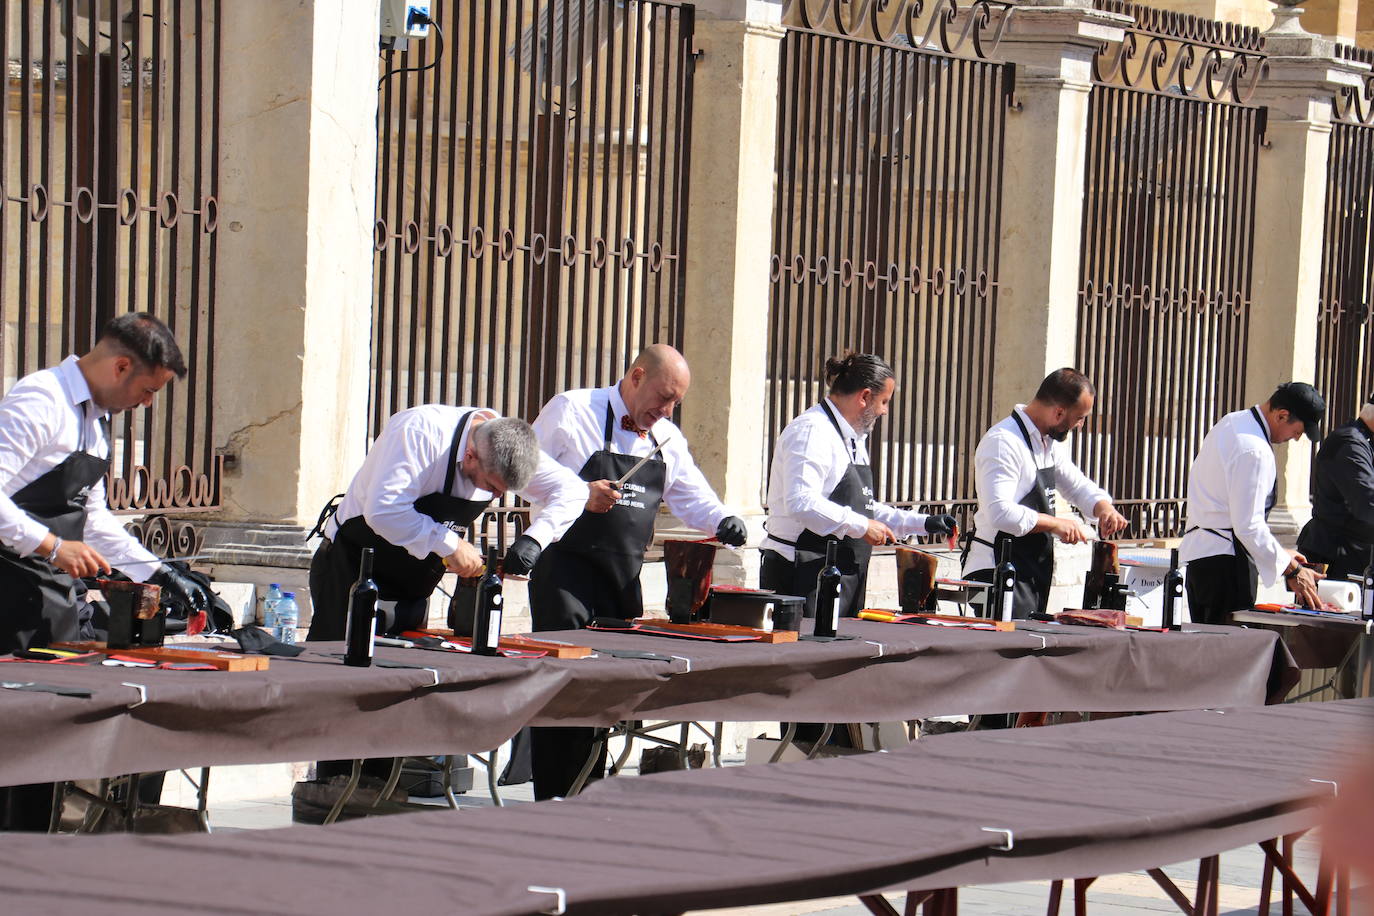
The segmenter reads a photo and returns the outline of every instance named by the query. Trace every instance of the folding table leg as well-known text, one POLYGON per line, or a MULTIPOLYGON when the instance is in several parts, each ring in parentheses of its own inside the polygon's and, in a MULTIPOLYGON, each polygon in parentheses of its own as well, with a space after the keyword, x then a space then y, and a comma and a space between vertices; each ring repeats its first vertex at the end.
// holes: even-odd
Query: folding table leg
POLYGON ((210 767, 202 767, 200 774, 200 780, 197 786, 197 818, 202 829, 207 833, 212 832, 208 817, 208 795, 210 771, 210 767))
POLYGON ((47 833, 54 834, 59 832, 63 807, 68 787, 70 783, 66 781, 61 781, 53 784, 52 803, 48 829, 47 833))
POLYGON ((389 799, 398 784, 404 761, 403 757, 392 758, 392 764, 384 787, 374 800, 370 807, 374 810, 378 809, 384 799, 389 799))
POLYGON ((907 893, 904 907, 903 916, 919 916, 918 912, 920 905, 930 898, 934 892, 930 891, 911 891, 907 893))
POLYGON ((1058 916, 1063 892, 1063 880, 1055 880, 1051 882, 1047 907, 1047 916, 1058 916))
POLYGON ((1316 888, 1314 894, 1317 905, 1317 910, 1314 916, 1326 916, 1330 913, 1333 895, 1333 872, 1331 860, 1328 854, 1324 849, 1319 859, 1316 888))
POLYGON ((1259 904, 1257 908, 1257 916, 1269 916, 1274 870, 1273 864, 1266 855, 1262 871, 1259 904))
POLYGON ((875 894, 871 895, 859 895, 858 898, 868 911, 876 916, 901 916, 895 908, 881 895, 875 894))
POLYGON ((819 737, 808 754, 806 759, 815 759, 827 744, 834 730, 834 723, 824 723, 822 731, 819 737))
POLYGON ((1185 916, 1196 916, 1193 904, 1162 869, 1148 869, 1147 874, 1164 890, 1171 900, 1185 916))
POLYGON ((1285 867, 1282 871, 1283 916, 1294 916, 1294 896, 1293 883, 1291 879, 1296 839, 1295 835, 1287 835, 1282 838, 1282 859, 1285 867))
POLYGON ((567 797, 572 797, 580 793, 588 780, 592 770, 600 758, 601 751, 607 745, 609 738, 609 732, 604 732, 592 743, 589 755, 577 777, 568 791, 567 797))
POLYGON ((360 780, 363 760, 361 758, 353 760, 349 779, 334 805, 321 823, 328 825, 335 822, 354 793, 360 780))
POLYGON ((787 747, 791 745, 795 737, 797 726, 797 722, 787 722, 779 741, 778 747, 769 760, 770 763, 776 763, 780 761, 787 747))
POLYGON ((1074 880, 1074 908, 1075 916, 1086 916, 1087 912, 1087 890, 1097 878, 1079 878, 1074 880))

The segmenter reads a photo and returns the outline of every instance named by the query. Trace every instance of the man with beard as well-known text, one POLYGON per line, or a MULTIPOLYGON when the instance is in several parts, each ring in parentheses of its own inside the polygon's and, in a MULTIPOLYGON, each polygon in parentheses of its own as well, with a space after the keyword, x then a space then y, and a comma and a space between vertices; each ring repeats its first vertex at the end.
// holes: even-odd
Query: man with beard
POLYGON ((1095 404, 1095 389, 1087 377, 1072 368, 1062 368, 1047 375, 1030 404, 1020 405, 984 435, 975 453, 975 480, 978 508, 963 559, 964 578, 990 583, 1002 543, 1010 543, 1010 559, 1017 572, 1012 615, 1019 620, 1045 611, 1052 579, 1054 539, 1070 544, 1083 542, 1088 535, 1075 519, 1056 516, 1056 493, 1060 493, 1086 516, 1097 518, 1101 537, 1109 539, 1128 525, 1105 490, 1086 477, 1072 461, 1063 443, 1069 433, 1081 426, 1095 404))
POLYGON ((878 419, 887 414, 896 386, 892 369, 879 355, 851 353, 827 360, 824 369, 829 388, 828 397, 788 423, 776 444, 769 477, 767 535, 761 550, 760 587, 806 597, 806 615, 814 616, 818 576, 824 564, 828 542, 838 542, 837 563, 842 575, 839 615, 853 617, 863 608, 871 548, 917 534, 952 535, 956 521, 951 515, 926 515, 889 506, 874 500, 873 480, 866 440, 878 419))

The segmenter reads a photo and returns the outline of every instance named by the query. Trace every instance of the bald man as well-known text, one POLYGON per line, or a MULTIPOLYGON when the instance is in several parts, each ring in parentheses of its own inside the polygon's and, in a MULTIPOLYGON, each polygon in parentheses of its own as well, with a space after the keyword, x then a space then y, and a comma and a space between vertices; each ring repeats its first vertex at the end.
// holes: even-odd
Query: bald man
MULTIPOLYGON (((731 517, 693 461, 682 432, 668 419, 686 394, 692 378, 685 358, 672 347, 656 343, 641 352, 623 379, 608 388, 574 390, 557 395, 546 404, 533 425, 543 451, 590 483, 595 507, 598 495, 614 498, 608 511, 584 510, 560 540, 543 551, 533 569, 530 586, 531 612, 535 630, 581 628, 595 615, 631 619, 642 615, 643 605, 639 576, 661 501, 685 524, 712 534, 725 545, 743 545, 747 529, 739 518, 731 517), (661 446, 661 450, 636 470, 640 460, 661 446), (612 483, 634 470, 621 488, 612 483)), ((536 798, 564 795, 590 753, 594 729, 535 729, 532 743, 536 798)))

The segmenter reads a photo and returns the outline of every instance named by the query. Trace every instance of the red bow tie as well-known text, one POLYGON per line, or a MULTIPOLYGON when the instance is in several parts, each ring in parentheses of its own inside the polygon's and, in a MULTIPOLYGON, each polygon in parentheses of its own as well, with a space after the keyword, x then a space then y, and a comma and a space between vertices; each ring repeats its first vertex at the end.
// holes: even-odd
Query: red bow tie
POLYGON ((640 438, 646 438, 648 435, 648 430, 642 429, 636 425, 628 415, 622 415, 620 425, 623 430, 633 432, 640 438))

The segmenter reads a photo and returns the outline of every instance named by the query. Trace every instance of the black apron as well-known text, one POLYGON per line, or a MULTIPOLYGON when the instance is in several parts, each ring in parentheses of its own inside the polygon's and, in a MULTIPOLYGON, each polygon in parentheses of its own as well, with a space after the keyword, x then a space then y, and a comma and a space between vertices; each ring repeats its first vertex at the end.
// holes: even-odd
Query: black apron
MULTIPOLYGON (((380 537, 360 514, 342 523, 332 539, 324 538, 311 561, 310 582, 313 611, 308 641, 343 640, 346 630, 347 596, 357 577, 362 549, 372 547, 374 554, 372 578, 377 583, 379 600, 397 601, 396 619, 390 630, 396 632, 423 626, 429 597, 445 574, 444 558, 432 553, 421 559, 380 537)), ((457 424, 447 457, 447 470, 442 491, 425 495, 414 501, 415 510, 435 521, 457 529, 467 529, 492 500, 463 499, 450 495, 461 459, 459 448, 461 437, 475 411, 468 412, 457 424)), ((337 508, 338 496, 323 511, 315 529, 320 532, 337 508)))
MULTIPOLYGON (((531 574, 529 589, 532 622, 535 630, 583 628, 594 615, 632 619, 643 615, 643 602, 639 580, 644 553, 651 540, 666 481, 666 462, 656 457, 639 469, 624 485, 621 500, 606 513, 584 511, 562 537, 543 551, 531 574)), ((589 456, 578 474, 583 481, 616 480, 628 473, 642 458, 611 451, 614 412, 607 403, 603 448, 589 456)), ((650 432, 649 439, 656 447, 657 441, 650 432)))
MULTIPOLYGON (((966 562, 971 542, 976 541, 992 548, 995 562, 999 556, 1002 543, 1010 543, 1009 558, 1016 571, 1016 582, 1013 598, 1013 619, 1026 619, 1032 614, 1045 612, 1051 587, 1054 561, 1054 538, 1050 532, 1033 532, 1019 537, 999 530, 992 543, 977 537, 976 532, 970 536, 962 560, 966 562)), ((1056 488, 1055 467, 1039 467, 1037 462, 1036 478, 1031 488, 1018 503, 1038 513, 1054 516, 1056 488)), ((1016 422, 1030 453, 1032 462, 1036 464, 1035 451, 1029 431, 1017 412, 1010 416, 1016 422)), ((977 581, 992 581, 992 569, 969 572, 968 578, 977 581)), ((1000 609, 986 609, 991 616, 1000 616, 1000 609)))
MULTIPOLYGON (((1231 528, 1200 528, 1195 526, 1184 531, 1185 535, 1198 529, 1232 541, 1235 556, 1219 555, 1200 558, 1189 563, 1186 579, 1190 616, 1193 622, 1220 625, 1229 624, 1232 612, 1252 609, 1258 594, 1258 569, 1252 557, 1231 528)), ((1264 515, 1266 522, 1276 502, 1276 480, 1265 500, 1264 515)), ((1249 410, 1267 442, 1269 438, 1267 426, 1257 408, 1252 406, 1249 410)))
MULTIPOLYGON (((824 567, 828 542, 838 541, 836 564, 842 575, 839 602, 840 617, 855 617, 864 607, 867 574, 873 546, 861 537, 823 536, 804 528, 795 541, 789 541, 771 534, 772 539, 794 548, 794 559, 790 565, 778 554, 765 558, 760 573, 760 586, 785 594, 805 596, 805 618, 815 618, 818 577, 824 567)), ((872 466, 851 461, 843 476, 827 496, 828 501, 850 508, 869 520, 874 517, 872 466)), ((820 405, 844 445, 849 445, 829 404, 822 400, 820 405)))
MULTIPOLYGON (((0 548, 0 592, 6 595, 7 608, 0 615, 0 654, 7 654, 18 648, 41 647, 54 642, 83 639, 75 580, 36 554, 22 557, 8 548, 0 548)), ((41 476, 24 486, 11 497, 14 504, 63 540, 82 541, 87 514, 86 495, 107 473, 111 461, 86 451, 84 416, 80 448, 41 476)))

